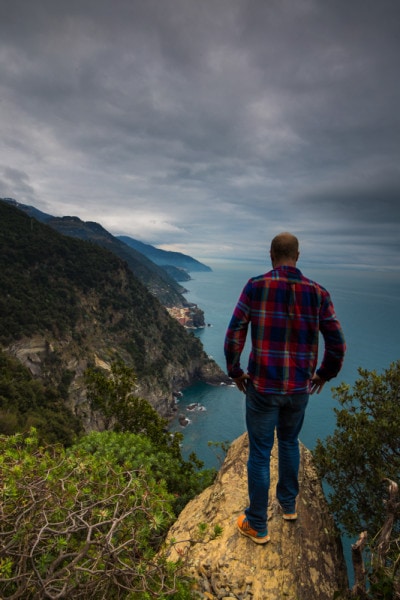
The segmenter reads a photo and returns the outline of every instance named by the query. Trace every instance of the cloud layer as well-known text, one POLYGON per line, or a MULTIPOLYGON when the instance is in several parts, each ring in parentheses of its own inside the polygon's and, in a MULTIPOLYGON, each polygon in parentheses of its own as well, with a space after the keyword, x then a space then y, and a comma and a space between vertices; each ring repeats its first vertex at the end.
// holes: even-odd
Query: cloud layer
POLYGON ((398 267, 400 207, 400 81, 398 75, 400 5, 397 0, 338 0, 329 3, 316 0, 140 0, 3 0, 0 4, 0 196, 8 196, 56 215, 76 215, 85 220, 96 220, 114 234, 126 234, 161 247, 180 250, 202 260, 213 257, 263 258, 272 236, 285 229, 299 235, 305 257, 310 263, 398 267))

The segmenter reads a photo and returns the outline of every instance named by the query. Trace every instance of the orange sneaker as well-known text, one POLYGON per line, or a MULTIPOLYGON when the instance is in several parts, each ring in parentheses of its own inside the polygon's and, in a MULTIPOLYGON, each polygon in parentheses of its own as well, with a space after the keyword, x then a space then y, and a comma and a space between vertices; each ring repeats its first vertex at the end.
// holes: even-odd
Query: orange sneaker
POLYGON ((280 509, 281 508, 283 513, 282 518, 287 521, 292 521, 297 520, 298 516, 297 512, 289 513, 285 512, 284 508, 281 505, 280 509))
POLYGON ((298 516, 296 512, 294 513, 284 513, 282 517, 283 517, 284 520, 291 521, 297 520, 298 516))
POLYGON ((271 540, 266 530, 262 532, 258 532, 251 527, 245 515, 245 514, 239 516, 237 523, 238 528, 241 534, 249 538, 254 542, 258 544, 265 544, 271 540))

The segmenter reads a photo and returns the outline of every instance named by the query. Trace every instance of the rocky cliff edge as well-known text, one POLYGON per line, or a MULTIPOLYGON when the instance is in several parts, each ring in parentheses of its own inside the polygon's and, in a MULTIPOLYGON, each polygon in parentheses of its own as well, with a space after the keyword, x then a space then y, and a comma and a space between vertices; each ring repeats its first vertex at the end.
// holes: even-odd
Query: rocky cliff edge
POLYGON ((200 598, 214 599, 265 600, 332 600, 336 591, 348 589, 347 573, 340 538, 329 511, 310 453, 305 447, 301 446, 300 487, 297 508, 298 520, 294 522, 284 521, 274 494, 277 481, 277 449, 275 444, 271 459, 271 481, 268 526, 271 541, 263 546, 255 544, 237 531, 236 520, 247 504, 247 472, 248 438, 246 433, 233 442, 214 484, 188 504, 170 530, 167 538, 169 559, 175 561, 182 558, 185 573, 193 579, 200 598))

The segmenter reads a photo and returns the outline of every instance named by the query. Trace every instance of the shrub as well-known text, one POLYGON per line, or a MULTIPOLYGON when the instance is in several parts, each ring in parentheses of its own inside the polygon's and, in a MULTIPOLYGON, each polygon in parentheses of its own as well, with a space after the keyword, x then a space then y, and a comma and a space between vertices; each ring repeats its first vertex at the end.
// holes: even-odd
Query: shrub
MULTIPOLYGON (((0 434, 11 435, 20 432, 28 431, 31 426, 35 427, 42 442, 51 443, 59 442, 70 446, 76 438, 83 431, 80 422, 66 405, 60 392, 50 385, 46 385, 33 377, 29 370, 16 359, 9 356, 0 349, 0 434)), ((64 379, 71 377, 70 373, 64 371, 64 379)))
POLYGON ((336 410, 337 425, 334 433, 323 442, 319 439, 314 454, 317 467, 330 486, 329 499, 331 508, 339 524, 351 536, 361 534, 357 544, 353 544, 353 554, 357 550, 355 566, 356 585, 350 597, 390 600, 400 597, 400 503, 398 499, 398 483, 400 479, 400 361, 396 361, 381 374, 359 368, 360 377, 352 388, 345 383, 333 390, 342 408, 336 410), (369 559, 365 568, 360 558, 364 547, 369 559))
POLYGON ((144 435, 124 432, 105 431, 103 432, 93 432, 81 438, 72 449, 72 453, 90 454, 100 462, 105 461, 125 470, 134 471, 140 470, 147 473, 147 481, 151 478, 158 483, 162 483, 171 495, 171 507, 176 517, 189 500, 211 484, 215 476, 215 470, 199 470, 202 465, 193 455, 189 461, 185 461, 180 457, 176 456, 175 449, 171 449, 163 443, 159 445, 144 435))
MULTIPOLYGON (((342 408, 336 410, 336 428, 332 436, 328 436, 324 442, 318 440, 314 454, 315 460, 320 473, 331 487, 329 495, 331 507, 341 524, 349 535, 357 535, 364 529, 374 533, 378 532, 385 519, 385 501, 387 497, 386 478, 399 482, 400 478, 400 412, 399 405, 400 383, 400 361, 396 361, 381 374, 359 368, 360 378, 355 382, 353 388, 344 383, 333 390, 342 408)), ((397 521, 397 532, 400 526, 397 521)))
POLYGON ((152 468, 152 473, 163 478, 170 493, 174 494, 174 508, 176 516, 181 511, 188 501, 213 482, 216 472, 212 469, 201 470, 204 464, 192 453, 187 462, 182 458, 180 446, 181 434, 168 432, 166 419, 162 418, 146 400, 138 397, 134 393, 136 378, 133 369, 120 362, 113 362, 110 373, 96 369, 87 369, 85 374, 89 401, 93 410, 98 410, 103 417, 106 428, 125 434, 118 439, 113 435, 100 437, 93 435, 83 440, 83 444, 91 448, 90 452, 103 452, 105 439, 110 451, 113 445, 114 460, 118 460, 122 457, 126 464, 138 466, 142 459, 152 468), (137 436, 129 437, 130 433, 137 436), (124 451, 119 451, 123 445, 124 451))
POLYGON ((176 567, 156 557, 156 551, 173 519, 170 496, 163 482, 149 476, 146 469, 127 470, 126 465, 107 459, 107 453, 90 455, 79 447, 67 451, 60 446, 39 447, 36 431, 32 430, 29 435, 0 436, 0 486, 1 500, 0 595, 3 600, 23 598, 27 600, 43 598, 106 599, 122 598, 169 597, 177 595, 176 567))

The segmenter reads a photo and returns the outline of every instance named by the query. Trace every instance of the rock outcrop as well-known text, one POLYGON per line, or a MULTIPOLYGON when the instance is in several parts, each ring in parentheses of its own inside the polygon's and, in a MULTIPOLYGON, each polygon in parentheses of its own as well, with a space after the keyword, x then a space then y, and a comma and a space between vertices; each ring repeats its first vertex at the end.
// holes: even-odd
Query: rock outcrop
MULTIPOLYGON (((128 366, 132 365, 131 358, 119 342, 117 337, 113 338, 102 336, 101 330, 90 331, 88 325, 84 345, 80 344, 70 335, 65 335, 62 340, 48 335, 37 335, 21 338, 4 349, 10 355, 18 359, 37 378, 57 388, 64 373, 70 373, 67 407, 76 415, 81 418, 85 431, 98 430, 97 416, 91 411, 87 401, 84 373, 88 366, 96 366, 108 372, 111 368, 111 362, 121 356, 128 366)), ((165 366, 162 380, 150 374, 137 380, 135 391, 138 396, 146 399, 161 416, 169 418, 176 412, 175 393, 197 381, 203 381, 213 385, 227 384, 231 381, 214 361, 208 358, 205 353, 199 353, 199 356, 190 357, 185 365, 178 362, 171 363, 165 366)))
POLYGON ((182 558, 184 573, 195 580, 199 596, 210 600, 234 598, 244 600, 332 600, 335 591, 348 589, 347 573, 340 538, 329 511, 310 453, 305 447, 301 446, 300 491, 297 507, 298 520, 293 522, 283 521, 280 509, 274 496, 277 480, 277 452, 275 444, 271 460, 271 482, 268 527, 271 541, 263 546, 255 544, 237 531, 236 521, 247 503, 247 473, 246 468, 248 449, 248 434, 244 434, 232 444, 214 484, 187 505, 169 532, 167 540, 169 558, 174 561, 182 558))

